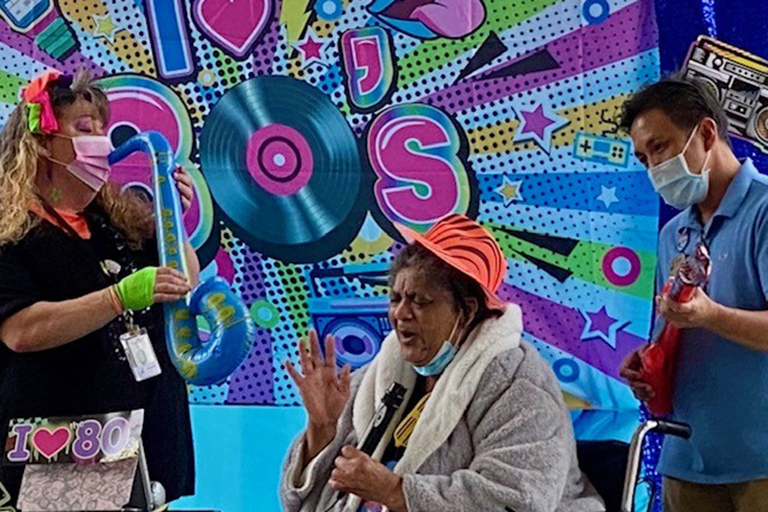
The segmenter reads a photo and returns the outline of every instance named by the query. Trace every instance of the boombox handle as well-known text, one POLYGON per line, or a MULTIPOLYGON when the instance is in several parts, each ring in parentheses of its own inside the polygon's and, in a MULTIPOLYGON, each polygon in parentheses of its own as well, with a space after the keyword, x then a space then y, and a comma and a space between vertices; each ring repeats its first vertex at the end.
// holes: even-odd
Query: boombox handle
POLYGON ((345 267, 319 268, 315 267, 310 270, 309 275, 309 284, 311 297, 321 297, 316 283, 316 279, 329 278, 334 277, 351 279, 357 277, 363 284, 374 285, 387 285, 388 281, 388 269, 389 265, 386 263, 378 264, 350 265, 345 267), (357 268, 361 270, 354 270, 357 268))

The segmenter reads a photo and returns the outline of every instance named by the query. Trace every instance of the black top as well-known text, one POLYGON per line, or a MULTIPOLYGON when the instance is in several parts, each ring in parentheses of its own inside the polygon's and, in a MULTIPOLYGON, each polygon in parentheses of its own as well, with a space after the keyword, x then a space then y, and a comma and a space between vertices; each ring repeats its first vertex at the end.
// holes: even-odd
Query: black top
MULTIPOLYGON (((414 391, 405 407, 404 412, 400 418, 400 423, 395 430, 396 432, 400 426, 407 418, 410 413, 418 406, 420 401, 427 395, 426 384, 426 379, 422 377, 418 377, 415 386, 414 391)), ((393 431, 392 437, 383 454, 380 462, 392 472, 403 456, 407 446, 397 446, 393 431)), ((381 504, 375 502, 363 501, 358 508, 357 512, 364 512, 381 509, 381 504)))
MULTIPOLYGON (((426 382, 426 378, 418 377, 414 390, 407 404, 403 413, 400 418, 400 422, 403 422, 414 409, 418 406, 420 401, 427 395, 426 382)), ((393 436, 381 458, 381 462, 391 470, 393 470, 395 466, 400 460, 405 452, 406 446, 402 446, 398 447, 393 432, 393 436)))
MULTIPOLYGON (((194 460, 187 393, 185 384, 171 363, 164 341, 162 307, 157 305, 134 316, 137 326, 147 328, 162 368, 162 375, 137 383, 120 347, 119 335, 125 332, 125 320, 119 318, 94 333, 60 347, 35 353, 16 354, 0 342, 0 448, 5 445, 9 420, 14 418, 72 416, 123 411, 143 408, 145 412, 143 438, 151 479, 162 482, 169 500, 194 493, 194 460)), ((142 251, 130 250, 121 235, 95 207, 85 213, 93 237, 89 241, 75 237, 44 221, 17 244, 0 248, 0 322, 38 301, 60 301, 77 298, 114 284, 116 278, 103 271, 101 261, 111 259, 123 266, 117 280, 147 265, 157 265, 157 252, 154 240, 148 241, 142 251)), ((0 479, 15 498, 20 474, 18 468, 0 467, 0 479)))

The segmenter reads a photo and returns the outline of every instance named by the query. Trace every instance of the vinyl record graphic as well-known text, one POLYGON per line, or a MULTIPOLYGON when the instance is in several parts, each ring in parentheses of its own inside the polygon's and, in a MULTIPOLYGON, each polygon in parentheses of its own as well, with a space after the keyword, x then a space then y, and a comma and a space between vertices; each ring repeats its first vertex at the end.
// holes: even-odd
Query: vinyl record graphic
POLYGON ((310 85, 290 77, 260 76, 244 82, 230 90, 212 110, 201 133, 200 140, 202 169, 214 198, 237 236, 257 251, 285 262, 303 263, 320 261, 338 252, 338 247, 353 241, 364 219, 365 209, 358 204, 363 180, 356 139, 343 116, 325 95, 310 85))

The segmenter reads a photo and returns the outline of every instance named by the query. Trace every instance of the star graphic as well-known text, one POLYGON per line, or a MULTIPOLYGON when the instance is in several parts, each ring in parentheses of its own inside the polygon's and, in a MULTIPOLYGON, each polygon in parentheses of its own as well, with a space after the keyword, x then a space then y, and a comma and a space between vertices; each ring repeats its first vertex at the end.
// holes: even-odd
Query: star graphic
POLYGON ((616 187, 606 187, 601 184, 601 194, 596 199, 603 202, 607 210, 614 203, 620 202, 616 195, 616 187))
POLYGON ((494 190, 503 197, 505 206, 508 206, 515 201, 521 200, 523 199, 520 193, 520 189, 522 184, 522 180, 515 181, 511 181, 509 177, 505 174, 503 177, 503 183, 494 190))
POLYGON ((114 34, 122 29, 115 24, 110 15, 107 15, 102 16, 92 15, 92 18, 95 25, 93 32, 93 37, 103 37, 108 40, 110 44, 114 43, 114 34))
POLYGON ((296 46, 302 54, 303 60, 305 64, 309 64, 315 61, 322 62, 323 59, 322 54, 323 48, 326 44, 322 41, 319 41, 313 38, 308 31, 304 39, 297 42, 296 46))
POLYGON ((516 109, 520 124, 513 140, 515 142, 533 140, 548 153, 550 152, 552 134, 569 123, 569 121, 551 110, 540 103, 532 110, 516 109))
POLYGON ((616 332, 624 326, 619 324, 617 319, 612 317, 608 314, 605 306, 603 306, 596 312, 581 312, 585 320, 585 326, 581 336, 581 340, 599 338, 606 342, 611 348, 616 349, 616 332))

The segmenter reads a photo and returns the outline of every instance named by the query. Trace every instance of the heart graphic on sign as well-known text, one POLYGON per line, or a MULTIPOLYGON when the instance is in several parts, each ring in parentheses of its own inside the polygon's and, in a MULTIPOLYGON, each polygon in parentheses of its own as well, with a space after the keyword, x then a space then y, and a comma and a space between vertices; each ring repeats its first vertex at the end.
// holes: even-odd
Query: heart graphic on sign
POLYGON ((201 31, 238 59, 245 56, 271 19, 272 9, 272 0, 196 0, 193 9, 193 16, 201 31))
POLYGON ((68 445, 71 439, 71 433, 69 429, 65 427, 59 427, 52 431, 44 427, 41 427, 37 429, 32 437, 32 443, 39 453, 40 453, 50 460, 63 449, 68 445))

